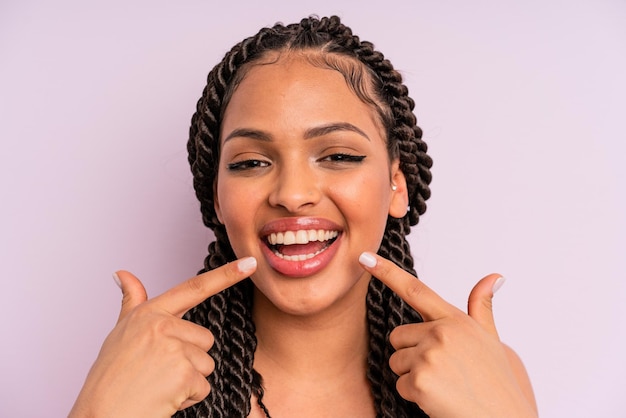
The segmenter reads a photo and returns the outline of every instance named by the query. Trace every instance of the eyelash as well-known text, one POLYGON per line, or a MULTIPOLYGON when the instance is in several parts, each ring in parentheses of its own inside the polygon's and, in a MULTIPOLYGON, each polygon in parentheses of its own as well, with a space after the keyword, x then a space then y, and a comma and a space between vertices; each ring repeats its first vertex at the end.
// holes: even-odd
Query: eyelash
MULTIPOLYGON (((265 161, 252 159, 229 163, 227 166, 228 170, 236 172, 250 170, 269 166, 271 164, 265 161)), ((355 155, 343 153, 335 153, 322 158, 320 161, 326 161, 332 163, 360 163, 367 157, 363 155, 355 155)))
POLYGON ((355 155, 343 153, 336 153, 323 158, 322 161, 327 160, 331 162, 338 163, 344 162, 351 163, 360 163, 367 157, 363 155, 355 155))
POLYGON ((258 160, 245 160, 227 164, 228 171, 241 171, 264 167, 269 166, 269 163, 264 161, 258 160))

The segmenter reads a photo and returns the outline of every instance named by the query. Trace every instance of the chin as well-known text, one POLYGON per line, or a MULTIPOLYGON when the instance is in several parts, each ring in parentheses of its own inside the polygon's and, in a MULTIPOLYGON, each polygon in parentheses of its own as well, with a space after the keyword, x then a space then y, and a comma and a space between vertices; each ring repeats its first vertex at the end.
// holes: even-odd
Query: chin
POLYGON ((365 306, 365 299, 369 282, 370 276, 362 270, 344 275, 352 278, 349 285, 345 280, 343 286, 338 286, 337 278, 343 275, 335 274, 331 276, 319 275, 301 278, 285 277, 273 277, 270 282, 266 281, 260 282, 252 278, 256 288, 255 297, 255 304, 262 306, 267 303, 277 310, 287 315, 300 316, 311 316, 331 312, 338 312, 344 309, 351 309, 359 305, 365 306))

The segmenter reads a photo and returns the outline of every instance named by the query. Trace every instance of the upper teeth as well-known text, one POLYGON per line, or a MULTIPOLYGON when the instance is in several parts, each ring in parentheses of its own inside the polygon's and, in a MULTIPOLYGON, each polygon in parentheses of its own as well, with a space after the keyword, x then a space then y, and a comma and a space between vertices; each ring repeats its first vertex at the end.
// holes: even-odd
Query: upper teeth
POLYGON ((282 245, 302 244, 306 244, 312 241, 318 241, 323 242, 337 237, 338 233, 337 231, 321 230, 298 230, 296 231, 290 231, 271 233, 268 237, 268 241, 271 245, 284 244, 282 245))

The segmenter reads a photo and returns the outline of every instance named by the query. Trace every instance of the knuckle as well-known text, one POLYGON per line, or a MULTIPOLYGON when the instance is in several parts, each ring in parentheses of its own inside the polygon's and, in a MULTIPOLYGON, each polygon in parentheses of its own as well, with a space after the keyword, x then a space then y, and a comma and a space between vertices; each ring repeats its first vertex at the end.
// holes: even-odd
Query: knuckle
POLYGON ((128 306, 132 306, 132 297, 130 294, 126 293, 124 293, 122 297, 121 304, 122 310, 126 310, 129 309, 128 306))
POLYGON ((396 352, 392 354, 389 359, 389 365, 391 370, 398 375, 399 366, 398 362, 399 363, 398 353, 396 352))
POLYGON ((414 300, 419 298, 423 292, 424 291, 424 287, 420 281, 416 279, 411 281, 410 285, 407 287, 406 291, 409 298, 414 299, 414 300))
POLYGON ((176 336, 179 332, 178 320, 174 318, 161 315, 153 320, 151 326, 152 332, 157 338, 161 338, 164 336, 173 337, 171 336, 176 336))
POLYGON ((209 331, 203 333, 202 339, 201 343, 200 348, 207 352, 213 347, 215 342, 215 338, 213 334, 209 331))
POLYGON ((173 381, 176 387, 181 388, 188 388, 191 383, 189 382, 194 382, 197 380, 199 372, 195 370, 189 362, 180 362, 175 374, 173 376, 173 381))
POLYGON ((408 375, 408 379, 411 385, 411 388, 416 392, 421 392, 423 387, 429 387, 429 384, 425 382, 427 374, 422 372, 423 373, 419 373, 412 371, 408 375))
POLYGON ((213 373, 215 369, 215 363, 214 359, 210 356, 206 356, 209 358, 207 358, 206 373, 203 373, 203 375, 207 377, 213 373))
POLYGON ((203 281, 201 277, 193 277, 185 282, 188 289, 193 293, 203 293, 203 292, 205 288, 205 281, 204 279, 203 281))
POLYGON ((400 373, 400 367, 401 361, 400 356, 397 351, 389 357, 389 367, 395 374, 399 375, 400 373))
POLYGON ((377 266, 377 273, 382 276, 385 277, 391 274, 392 273, 392 269, 389 263, 385 260, 382 262, 378 262, 376 268, 377 266))
POLYGON ((398 349, 399 338, 397 328, 395 328, 389 335, 389 343, 395 348, 393 349, 398 349))
POLYGON ((442 324, 435 324, 431 329, 430 335, 434 342, 435 342, 440 346, 444 346, 448 344, 450 339, 450 331, 448 327, 442 324))
POLYGON ((396 350, 410 344, 409 339, 410 341, 411 337, 415 332, 411 325, 415 324, 404 324, 398 326, 392 330, 389 334, 389 342, 392 346, 396 350))
MULTIPOLYGON (((207 352, 212 348, 215 343, 215 338, 212 332, 208 329, 198 324, 191 322, 187 322, 193 326, 193 330, 190 332, 194 332, 196 344, 195 345, 204 351, 207 352)), ((186 319, 181 321, 187 321, 186 319)))
POLYGON ((430 386, 428 380, 429 380, 424 373, 411 370, 410 372, 400 377, 396 383, 396 388, 399 394, 405 399, 418 403, 430 386))
POLYGON ((186 400, 185 402, 189 405, 194 404, 198 402, 207 397, 210 392, 211 387, 206 377, 195 371, 189 373, 186 377, 186 384, 184 393, 185 393, 186 400))
POLYGON ((167 358, 171 359, 175 359, 180 358, 182 348, 179 340, 173 339, 168 339, 164 340, 163 339, 159 340, 162 341, 158 349, 160 357, 164 359, 167 358))
POLYGON ((431 368, 436 368, 439 363, 440 365, 440 355, 441 351, 433 348, 421 352, 421 361, 422 359, 421 369, 424 373, 431 368))
POLYGON ((422 399, 429 389, 433 387, 434 383, 432 380, 432 374, 412 371, 409 375, 413 394, 413 399, 417 400, 422 399))
POLYGON ((209 333, 207 337, 206 348, 206 350, 207 352, 212 349, 215 343, 215 338, 213 334, 211 333, 209 333))
POLYGON ((493 300, 490 298, 482 298, 480 301, 481 306, 486 310, 488 311, 492 311, 493 309, 493 300))
POLYGON ((198 394, 200 399, 202 399, 206 398, 209 394, 211 390, 211 386, 206 378, 202 378, 201 380, 200 378, 198 385, 199 385, 198 390, 198 394))
POLYGON ((152 328, 155 334, 158 335, 170 335, 172 331, 174 328, 173 324, 169 321, 164 319, 159 319, 153 322, 152 328))
POLYGON ((396 385, 396 389, 400 396, 408 400, 410 397, 410 395, 406 389, 408 385, 405 384, 404 380, 401 378, 397 380, 396 385))
POLYGON ((222 271, 222 272, 226 277, 228 282, 230 283, 238 281, 243 275, 239 270, 237 262, 232 262, 226 265, 225 265, 222 271))

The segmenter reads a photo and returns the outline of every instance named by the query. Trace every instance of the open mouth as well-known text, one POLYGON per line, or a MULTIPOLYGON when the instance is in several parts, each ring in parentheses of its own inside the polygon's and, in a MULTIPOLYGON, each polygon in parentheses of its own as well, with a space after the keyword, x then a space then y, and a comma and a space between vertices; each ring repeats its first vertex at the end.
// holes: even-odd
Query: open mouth
POLYGON ((282 232, 274 232, 266 236, 264 240, 266 244, 277 257, 287 261, 305 261, 313 258, 325 251, 336 240, 339 235, 339 231, 335 230, 313 229, 308 230, 290 230, 282 232))

